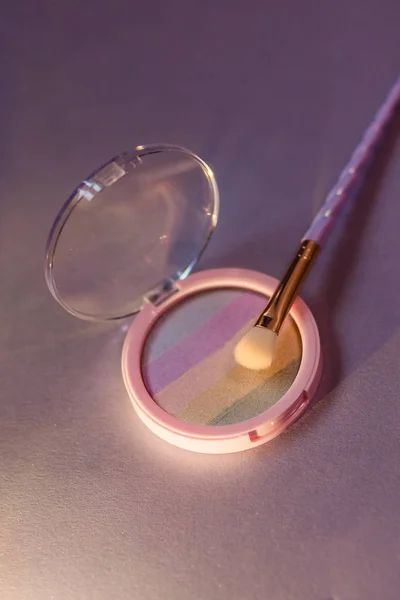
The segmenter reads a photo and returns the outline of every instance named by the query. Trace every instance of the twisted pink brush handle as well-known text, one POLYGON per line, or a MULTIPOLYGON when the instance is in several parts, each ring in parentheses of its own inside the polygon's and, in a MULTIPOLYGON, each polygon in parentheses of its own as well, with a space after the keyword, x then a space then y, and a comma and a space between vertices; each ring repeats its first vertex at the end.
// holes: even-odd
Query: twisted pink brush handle
POLYGON ((369 161, 381 137, 386 126, 400 103, 400 77, 389 93, 385 101, 377 113, 374 119, 364 135, 362 140, 353 153, 348 163, 342 172, 337 183, 330 192, 302 240, 312 240, 322 245, 344 207, 358 189, 360 177, 363 169, 369 161))

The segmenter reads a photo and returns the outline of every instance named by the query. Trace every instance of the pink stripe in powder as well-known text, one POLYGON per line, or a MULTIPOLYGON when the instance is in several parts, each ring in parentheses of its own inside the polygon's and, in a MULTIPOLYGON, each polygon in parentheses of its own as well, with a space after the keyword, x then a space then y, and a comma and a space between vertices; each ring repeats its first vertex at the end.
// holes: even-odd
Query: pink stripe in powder
POLYGON ((256 316, 265 304, 265 299, 254 294, 244 293, 217 313, 192 334, 178 343, 146 366, 143 372, 145 381, 150 393, 154 395, 158 393, 208 356, 226 344, 247 321, 256 316))

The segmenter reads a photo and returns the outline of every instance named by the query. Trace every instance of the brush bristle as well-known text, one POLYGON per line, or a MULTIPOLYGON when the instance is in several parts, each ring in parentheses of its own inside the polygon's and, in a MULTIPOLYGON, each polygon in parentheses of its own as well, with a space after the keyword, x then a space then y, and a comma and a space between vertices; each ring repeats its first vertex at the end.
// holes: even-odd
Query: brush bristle
POLYGON ((238 343, 235 348, 234 354, 236 362, 247 369, 258 370, 264 370, 270 367, 274 358, 277 334, 270 330, 263 327, 256 326, 251 328, 238 343))

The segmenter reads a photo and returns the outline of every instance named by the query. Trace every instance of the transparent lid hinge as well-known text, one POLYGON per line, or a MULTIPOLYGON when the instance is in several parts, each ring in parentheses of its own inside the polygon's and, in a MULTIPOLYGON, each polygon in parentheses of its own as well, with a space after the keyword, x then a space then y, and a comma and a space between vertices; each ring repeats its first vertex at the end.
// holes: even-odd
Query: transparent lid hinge
POLYGON ((159 284, 144 296, 144 300, 146 303, 150 303, 155 306, 159 306, 163 303, 173 295, 178 292, 180 288, 176 281, 168 279, 164 281, 159 284))

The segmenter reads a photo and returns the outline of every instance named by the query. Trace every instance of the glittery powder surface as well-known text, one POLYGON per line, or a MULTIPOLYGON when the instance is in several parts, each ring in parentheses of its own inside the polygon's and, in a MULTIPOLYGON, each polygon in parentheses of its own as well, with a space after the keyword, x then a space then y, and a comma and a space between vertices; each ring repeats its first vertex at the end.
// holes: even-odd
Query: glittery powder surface
POLYGON ((167 412, 186 422, 199 425, 228 425, 252 418, 272 406, 289 388, 297 375, 301 358, 301 342, 299 333, 292 319, 287 320, 278 338, 275 360, 269 369, 261 372, 247 370, 235 363, 233 352, 236 343, 252 325, 267 301, 264 297, 247 291, 233 290, 221 290, 203 293, 185 301, 167 314, 157 323, 146 343, 143 361, 143 375, 147 388, 157 403, 167 412))

